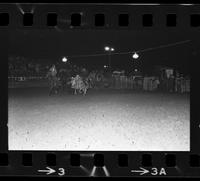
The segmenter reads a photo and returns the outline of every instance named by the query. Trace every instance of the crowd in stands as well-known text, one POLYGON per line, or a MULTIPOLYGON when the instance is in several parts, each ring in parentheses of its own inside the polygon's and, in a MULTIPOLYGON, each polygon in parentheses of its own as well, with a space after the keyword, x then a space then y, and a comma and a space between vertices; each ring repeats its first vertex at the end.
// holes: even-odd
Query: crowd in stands
MULTIPOLYGON (((14 57, 10 56, 8 59, 8 76, 11 77, 45 77, 46 75, 53 63, 46 63, 49 62, 51 61, 47 61, 35 59, 31 59, 23 57, 18 56, 14 57)), ((74 76, 77 73, 86 71, 83 67, 79 67, 75 65, 69 64, 65 63, 67 64, 62 63, 62 64, 57 63, 56 66, 58 73, 67 70, 68 72, 68 73, 74 76)))
POLYGON ((9 57, 8 60, 8 68, 9 66, 8 73, 9 77, 17 77, 24 76, 22 77, 31 76, 44 76, 46 71, 48 70, 49 66, 46 64, 37 63, 37 62, 32 59, 28 59, 24 57, 20 57, 19 56, 15 57, 9 57))

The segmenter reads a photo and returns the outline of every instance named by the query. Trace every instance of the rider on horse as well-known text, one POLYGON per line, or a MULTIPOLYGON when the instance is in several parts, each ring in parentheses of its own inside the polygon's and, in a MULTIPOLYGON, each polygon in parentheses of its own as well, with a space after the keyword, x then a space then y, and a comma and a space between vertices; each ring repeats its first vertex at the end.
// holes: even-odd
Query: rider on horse
POLYGON ((48 80, 49 78, 50 88, 49 95, 53 94, 51 93, 56 93, 57 95, 58 91, 58 79, 56 75, 57 75, 57 70, 54 64, 53 64, 51 68, 50 68, 48 73, 47 74, 48 80))

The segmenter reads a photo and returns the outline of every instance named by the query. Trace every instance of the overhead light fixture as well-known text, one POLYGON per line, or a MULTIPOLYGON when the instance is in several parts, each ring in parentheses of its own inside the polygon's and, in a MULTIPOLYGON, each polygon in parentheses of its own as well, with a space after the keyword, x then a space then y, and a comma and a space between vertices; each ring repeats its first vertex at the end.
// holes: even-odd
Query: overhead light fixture
POLYGON ((111 48, 107 46, 103 49, 105 49, 105 51, 109 51, 110 49, 111 48))
POLYGON ((132 57, 135 59, 138 59, 139 57, 139 55, 135 52, 132 57))
POLYGON ((67 58, 65 57, 63 57, 62 60, 62 62, 67 62, 67 58))

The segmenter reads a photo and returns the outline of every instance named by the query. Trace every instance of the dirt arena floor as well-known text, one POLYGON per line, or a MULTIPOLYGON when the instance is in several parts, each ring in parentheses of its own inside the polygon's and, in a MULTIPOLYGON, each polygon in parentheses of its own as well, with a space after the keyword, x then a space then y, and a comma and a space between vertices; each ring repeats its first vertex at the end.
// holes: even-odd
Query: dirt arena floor
POLYGON ((17 89, 9 89, 9 119, 8 123, 9 131, 9 150, 69 150, 102 151, 190 151, 190 100, 188 94, 183 94, 146 92, 142 92, 115 90, 89 90, 87 96, 73 95, 67 91, 61 92, 57 95, 48 97, 48 88, 19 88, 17 89))

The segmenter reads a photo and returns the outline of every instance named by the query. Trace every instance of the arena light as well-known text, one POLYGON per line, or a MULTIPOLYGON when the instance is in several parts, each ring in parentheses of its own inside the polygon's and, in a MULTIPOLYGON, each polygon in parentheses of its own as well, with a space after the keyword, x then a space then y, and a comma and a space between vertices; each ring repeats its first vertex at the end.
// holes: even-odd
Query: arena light
POLYGON ((132 57, 135 59, 138 59, 139 57, 139 55, 135 52, 132 57))
POLYGON ((111 48, 107 46, 103 49, 105 49, 105 51, 109 51, 110 49, 111 48))
POLYGON ((65 57, 63 57, 62 60, 62 62, 67 62, 67 58, 65 57))
POLYGON ((112 51, 114 51, 114 48, 109 49, 112 51))

